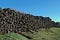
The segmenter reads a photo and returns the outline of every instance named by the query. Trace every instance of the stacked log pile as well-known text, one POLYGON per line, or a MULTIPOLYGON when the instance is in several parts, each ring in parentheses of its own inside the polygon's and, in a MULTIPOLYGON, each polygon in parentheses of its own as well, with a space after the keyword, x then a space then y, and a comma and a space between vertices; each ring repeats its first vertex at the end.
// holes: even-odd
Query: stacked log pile
POLYGON ((60 22, 56 22, 55 25, 55 27, 59 27, 60 29, 60 22))
POLYGON ((28 14, 23 14, 25 13, 16 12, 15 10, 11 10, 10 8, 1 9, 0 7, 0 34, 6 34, 4 33, 14 32, 18 33, 32 31, 30 30, 35 31, 41 28, 50 28, 54 26, 55 24, 56 23, 49 18, 49 17, 35 16, 28 14))

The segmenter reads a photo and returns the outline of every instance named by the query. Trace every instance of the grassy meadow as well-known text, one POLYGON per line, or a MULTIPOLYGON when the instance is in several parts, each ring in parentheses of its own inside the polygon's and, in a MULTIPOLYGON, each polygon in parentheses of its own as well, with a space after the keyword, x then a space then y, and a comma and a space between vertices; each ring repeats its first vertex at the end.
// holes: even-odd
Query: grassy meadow
MULTIPOLYGON (((30 40, 60 40, 60 28, 56 28, 44 29, 43 28, 41 29, 37 32, 33 32, 33 34, 32 34, 29 32, 28 31, 26 35, 29 35, 32 39, 30 40)), ((1 35, 0 36, 0 40, 29 40, 27 38, 19 34, 15 33, 7 33, 9 34, 1 35)))
POLYGON ((32 40, 60 40, 60 28, 53 28, 49 29, 41 29, 37 32, 35 32, 31 35, 34 35, 32 36, 32 40))
POLYGON ((15 33, 7 33, 9 34, 1 35, 0 36, 0 40, 29 40, 27 38, 19 34, 15 33))

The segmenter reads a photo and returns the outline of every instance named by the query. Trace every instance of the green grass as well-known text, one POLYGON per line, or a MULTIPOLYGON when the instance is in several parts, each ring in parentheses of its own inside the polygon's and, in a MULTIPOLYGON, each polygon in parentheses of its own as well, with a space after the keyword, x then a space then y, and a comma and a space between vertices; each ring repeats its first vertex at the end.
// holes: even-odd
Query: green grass
POLYGON ((32 40, 60 40, 60 28, 53 28, 49 29, 41 29, 37 32, 35 32, 31 35, 30 35, 32 38, 32 40))
MULTIPOLYGON (((50 29, 41 29, 37 32, 34 32, 33 30, 33 34, 29 32, 28 32, 24 35, 27 35, 31 37, 32 39, 33 40, 60 40, 60 28, 52 28, 50 29)), ((28 40, 28 39, 21 35, 16 33, 7 33, 9 34, 1 35, 0 36, 0 40, 28 40)))
POLYGON ((9 34, 1 35, 0 36, 0 40, 28 40, 28 39, 19 34, 15 33, 7 33, 9 34))

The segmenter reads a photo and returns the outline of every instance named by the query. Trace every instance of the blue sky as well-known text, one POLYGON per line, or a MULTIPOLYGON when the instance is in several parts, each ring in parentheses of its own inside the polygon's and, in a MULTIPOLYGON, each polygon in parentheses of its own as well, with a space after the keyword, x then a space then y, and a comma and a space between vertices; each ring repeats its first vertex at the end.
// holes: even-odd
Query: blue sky
POLYGON ((57 22, 58 20, 60 23, 60 0, 0 0, 0 7, 5 8, 9 8, 17 10, 23 12, 28 13, 33 15, 38 16, 50 17, 52 20, 57 22))

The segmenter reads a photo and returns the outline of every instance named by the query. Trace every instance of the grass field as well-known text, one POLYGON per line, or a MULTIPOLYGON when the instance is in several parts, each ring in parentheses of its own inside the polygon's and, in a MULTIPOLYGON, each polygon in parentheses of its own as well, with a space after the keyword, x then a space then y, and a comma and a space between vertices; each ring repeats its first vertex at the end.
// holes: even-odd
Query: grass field
POLYGON ((32 37, 32 40, 60 40, 60 28, 52 28, 50 29, 41 29, 37 32, 35 32, 31 35, 32 37), (32 35, 33 35, 34 36, 32 36, 32 35))
MULTIPOLYGON (((31 40, 60 40, 60 28, 53 28, 49 29, 41 29, 37 32, 34 32, 32 35, 29 31, 27 34, 28 35, 33 39, 31 40)), ((4 35, 0 35, 0 40, 29 40, 27 38, 23 36, 16 33, 11 33, 4 35)))
POLYGON ((9 34, 1 35, 0 36, 0 40, 29 40, 27 38, 19 34, 15 33, 7 33, 9 34))

